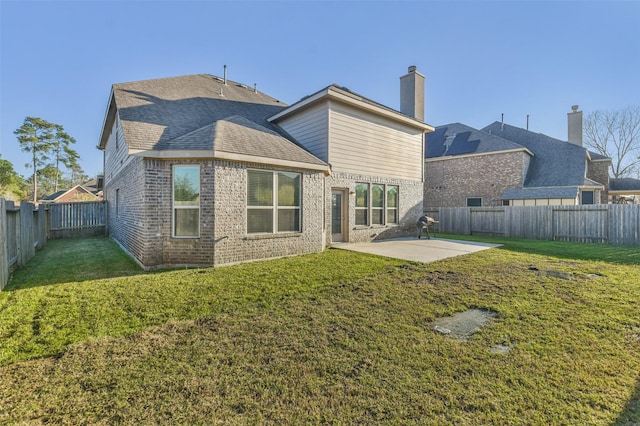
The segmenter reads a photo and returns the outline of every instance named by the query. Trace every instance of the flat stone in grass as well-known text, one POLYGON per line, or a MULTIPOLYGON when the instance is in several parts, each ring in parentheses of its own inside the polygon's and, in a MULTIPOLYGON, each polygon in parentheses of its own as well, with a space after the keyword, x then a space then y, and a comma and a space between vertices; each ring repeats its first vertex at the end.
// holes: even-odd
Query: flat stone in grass
POLYGON ((489 321, 497 316, 496 312, 490 310, 477 308, 461 312, 449 317, 444 317, 436 319, 433 325, 434 330, 449 337, 461 340, 469 340, 473 334, 481 328, 489 321))

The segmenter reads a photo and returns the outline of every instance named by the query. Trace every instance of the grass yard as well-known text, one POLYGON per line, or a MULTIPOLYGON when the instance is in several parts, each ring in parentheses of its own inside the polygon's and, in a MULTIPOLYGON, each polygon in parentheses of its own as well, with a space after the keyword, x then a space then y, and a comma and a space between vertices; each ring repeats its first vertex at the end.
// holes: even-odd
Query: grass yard
POLYGON ((483 238, 506 246, 430 264, 421 264, 339 250, 327 250, 323 253, 221 268, 142 272, 109 239, 52 240, 0 295, 0 424, 291 424, 310 423, 365 424, 575 424, 640 425, 640 252, 639 248, 483 238), (474 307, 491 309, 499 315, 468 341, 453 340, 434 331, 432 321, 474 307), (498 343, 512 349, 504 354, 490 351, 498 343))

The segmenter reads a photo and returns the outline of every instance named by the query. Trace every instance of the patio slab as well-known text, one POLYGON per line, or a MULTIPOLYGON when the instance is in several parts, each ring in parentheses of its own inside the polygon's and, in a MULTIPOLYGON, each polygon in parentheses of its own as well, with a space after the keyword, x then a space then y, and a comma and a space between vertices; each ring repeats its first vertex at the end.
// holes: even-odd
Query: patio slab
POLYGON ((392 239, 361 243, 339 243, 331 246, 335 248, 367 253, 394 258, 427 263, 480 251, 501 246, 500 244, 493 244, 458 240, 436 239, 398 238, 400 239, 392 239))

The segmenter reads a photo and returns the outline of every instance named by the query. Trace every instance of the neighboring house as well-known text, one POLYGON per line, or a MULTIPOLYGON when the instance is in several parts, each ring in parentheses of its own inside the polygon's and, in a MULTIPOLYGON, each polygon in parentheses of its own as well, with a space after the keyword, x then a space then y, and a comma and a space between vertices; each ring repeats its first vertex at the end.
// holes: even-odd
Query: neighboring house
POLYGON ((360 241, 414 234, 415 219, 422 214, 423 134, 434 129, 422 121, 424 79, 414 68, 401 79, 402 92, 412 93, 403 97, 402 114, 333 84, 290 106, 245 85, 210 75, 204 74, 117 84, 112 87, 99 145, 104 152, 104 197, 109 203, 109 228, 111 236, 145 268, 176 266, 214 266, 246 261, 321 251, 330 244, 340 241, 360 241))
POLYGON ((82 185, 78 185, 68 190, 61 190, 55 193, 42 198, 39 202, 46 203, 62 203, 71 202, 94 201, 99 201, 100 199, 97 195, 92 192, 92 190, 82 185))
POLYGON ((103 193, 104 179, 103 175, 98 175, 97 177, 90 180, 82 184, 83 187, 91 191, 99 200, 103 200, 103 193))
POLYGON ((596 204, 607 203, 608 171, 611 162, 609 158, 589 151, 581 146, 581 133, 575 130, 574 114, 580 114, 579 126, 581 126, 581 113, 576 108, 569 115, 569 134, 572 142, 563 141, 538 133, 496 122, 479 131, 458 123, 437 127, 436 131, 426 136, 425 161, 425 207, 556 205, 596 204))

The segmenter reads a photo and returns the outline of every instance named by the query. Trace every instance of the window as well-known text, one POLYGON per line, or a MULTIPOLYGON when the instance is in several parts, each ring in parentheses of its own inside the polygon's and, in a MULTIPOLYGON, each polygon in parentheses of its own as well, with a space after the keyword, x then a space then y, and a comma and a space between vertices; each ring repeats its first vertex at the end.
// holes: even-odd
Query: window
POLYGON ((478 198, 467 198, 467 207, 481 207, 482 205, 482 198, 476 197, 478 198))
POLYGON ((173 237, 199 237, 200 209, 200 167, 197 165, 183 165, 173 167, 173 237))
POLYGON ((119 208, 120 198, 119 189, 116 189, 115 196, 115 212, 116 218, 119 218, 119 208))
POLYGON ((247 233, 301 232, 301 175, 297 173, 276 172, 257 170, 248 170, 247 199, 247 233))
POLYGON ((356 183, 356 200, 355 204, 356 222, 358 226, 374 225, 395 224, 399 223, 398 200, 399 187, 391 185, 356 183))
POLYGON ((581 204, 585 205, 588 204, 594 204, 594 191, 582 191, 581 196, 581 204))
POLYGON ((368 201, 369 185, 365 183, 356 183, 356 191, 355 214, 356 214, 355 221, 356 225, 369 225, 368 215, 368 211, 369 203, 368 201))
POLYGON ((386 195, 386 224, 396 224, 399 222, 398 211, 398 186, 387 186, 386 195))
POLYGON ((377 184, 373 184, 371 188, 372 188, 372 194, 371 201, 372 199, 371 212, 371 223, 379 225, 384 224, 384 207, 385 195, 384 186, 377 184))

